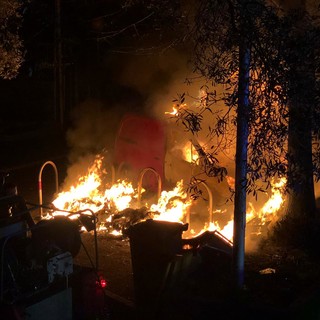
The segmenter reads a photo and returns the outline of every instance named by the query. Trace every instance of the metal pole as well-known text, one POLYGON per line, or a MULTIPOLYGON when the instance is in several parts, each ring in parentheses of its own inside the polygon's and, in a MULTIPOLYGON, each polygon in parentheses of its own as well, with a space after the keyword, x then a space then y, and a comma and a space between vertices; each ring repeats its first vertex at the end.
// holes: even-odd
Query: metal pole
POLYGON ((42 166, 39 173, 38 182, 39 195, 40 213, 40 218, 42 218, 43 214, 43 210, 42 206, 43 202, 42 195, 42 174, 44 167, 50 164, 54 169, 55 173, 55 177, 56 191, 58 193, 59 184, 58 181, 58 171, 56 165, 51 161, 46 161, 42 166))

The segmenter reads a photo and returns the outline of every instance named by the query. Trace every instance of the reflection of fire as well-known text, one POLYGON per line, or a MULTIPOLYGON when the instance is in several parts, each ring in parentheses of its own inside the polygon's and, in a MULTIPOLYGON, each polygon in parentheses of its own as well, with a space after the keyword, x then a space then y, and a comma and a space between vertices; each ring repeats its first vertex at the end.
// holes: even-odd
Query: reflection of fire
MULTIPOLYGON (((103 183, 104 177, 107 173, 103 170, 102 165, 103 157, 97 156, 95 161, 88 170, 87 174, 78 179, 78 183, 72 186, 69 190, 59 193, 53 203, 55 211, 50 213, 47 217, 64 214, 75 213, 84 210, 90 210, 96 214, 98 218, 98 231, 105 231, 110 233, 121 232, 121 228, 107 228, 117 216, 118 221, 124 218, 124 214, 131 208, 130 214, 137 213, 135 217, 135 222, 141 221, 148 218, 176 222, 184 222, 188 214, 188 211, 192 203, 183 187, 183 180, 179 181, 174 189, 169 191, 163 191, 156 203, 148 204, 137 200, 137 190, 133 187, 131 182, 118 180, 115 184, 103 183)), ((284 178, 278 182, 272 184, 271 192, 271 196, 259 211, 255 210, 252 204, 248 203, 247 224, 254 220, 261 226, 272 220, 281 206, 283 202, 281 191, 286 182, 284 178)), ((232 219, 222 225, 218 221, 208 222, 199 233, 206 231, 218 231, 225 237, 232 240, 233 234, 233 221, 232 219)), ((221 216, 228 212, 219 212, 215 211, 212 216, 221 216)))

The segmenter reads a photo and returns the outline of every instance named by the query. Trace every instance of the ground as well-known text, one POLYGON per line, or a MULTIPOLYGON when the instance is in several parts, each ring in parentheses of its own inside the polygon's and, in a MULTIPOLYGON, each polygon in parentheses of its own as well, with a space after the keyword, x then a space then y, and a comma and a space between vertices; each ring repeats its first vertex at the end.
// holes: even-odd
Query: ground
MULTIPOLYGON (((130 244, 128 239, 116 239, 104 234, 98 234, 97 238, 98 240, 98 270, 101 270, 106 279, 108 284, 107 289, 116 295, 133 303, 134 300, 133 277, 130 250, 130 244)), ((74 262, 81 265, 91 266, 91 263, 96 264, 95 245, 94 234, 85 232, 81 234, 83 245, 78 255, 75 257, 74 262), (89 258, 84 247, 86 248, 90 256, 89 258)))
MULTIPOLYGON (((305 319, 318 319, 320 314, 319 308, 316 302, 320 296, 320 263, 311 259, 300 250, 287 251, 280 248, 270 247, 262 252, 246 255, 246 266, 245 289, 235 297, 232 288, 232 277, 225 263, 214 259, 220 259, 215 255, 199 258, 199 255, 185 255, 185 263, 189 263, 190 269, 186 272, 182 270, 180 277, 168 279, 167 288, 161 291, 163 295, 159 303, 159 315, 157 319, 206 319, 214 308, 214 314, 226 317, 223 319, 236 319, 239 309, 249 319, 254 319, 258 313, 260 319, 278 318, 305 319)), ((114 319, 143 319, 136 312, 134 281, 130 248, 130 243, 129 239, 113 238, 102 234, 98 235, 99 269, 103 272, 108 282, 107 292, 110 297, 124 306, 128 312, 124 318, 114 315, 114 319)), ((82 233, 82 242, 91 256, 91 260, 95 263, 95 242, 93 233, 82 233)), ((75 259, 75 263, 90 265, 90 261, 83 247, 75 259)), ((158 274, 150 274, 148 279, 155 282, 158 274)), ((152 317, 148 314, 147 319, 152 317)))

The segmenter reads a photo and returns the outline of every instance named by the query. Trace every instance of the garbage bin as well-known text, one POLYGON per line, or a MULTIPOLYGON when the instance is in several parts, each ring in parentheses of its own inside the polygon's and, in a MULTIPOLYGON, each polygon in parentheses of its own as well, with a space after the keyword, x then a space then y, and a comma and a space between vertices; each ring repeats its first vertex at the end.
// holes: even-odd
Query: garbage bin
POLYGON ((130 244, 133 273, 133 277, 135 297, 135 302, 138 309, 148 314, 148 318, 151 319, 156 310, 162 291, 166 284, 167 278, 170 272, 170 268, 176 255, 182 252, 182 232, 188 230, 188 224, 184 224, 172 222, 154 220, 150 219, 132 226, 128 229, 128 233, 130 244))

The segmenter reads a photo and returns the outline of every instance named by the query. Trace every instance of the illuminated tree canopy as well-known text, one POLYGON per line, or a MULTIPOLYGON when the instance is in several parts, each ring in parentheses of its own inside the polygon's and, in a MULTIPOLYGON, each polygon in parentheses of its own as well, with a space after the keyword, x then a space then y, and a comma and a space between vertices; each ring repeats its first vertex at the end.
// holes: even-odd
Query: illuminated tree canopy
POLYGON ((15 0, 0 0, 0 77, 4 79, 11 79, 15 77, 18 73, 20 67, 23 61, 23 54, 24 56, 22 40, 19 35, 19 29, 21 25, 22 21, 22 16, 20 10, 22 6, 22 2, 15 0))

